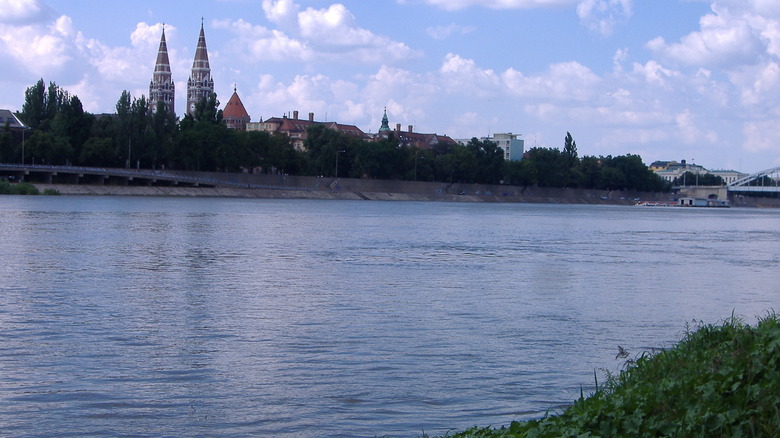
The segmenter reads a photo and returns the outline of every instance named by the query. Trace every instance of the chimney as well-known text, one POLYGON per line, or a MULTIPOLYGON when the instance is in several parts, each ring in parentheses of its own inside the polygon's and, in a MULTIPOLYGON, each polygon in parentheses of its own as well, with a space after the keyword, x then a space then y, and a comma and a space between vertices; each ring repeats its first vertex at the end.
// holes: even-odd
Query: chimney
POLYGON ((413 125, 408 125, 408 131, 409 133, 413 133, 413 125))
POLYGON ((315 113, 311 112, 309 114, 309 122, 313 122, 314 120, 314 114, 315 113))
POLYGON ((299 114, 297 110, 295 111, 293 111, 293 118, 294 120, 298 120, 298 116, 299 114))
POLYGON ((402 124, 398 123, 396 125, 396 130, 397 132, 401 132, 401 125, 402 124))

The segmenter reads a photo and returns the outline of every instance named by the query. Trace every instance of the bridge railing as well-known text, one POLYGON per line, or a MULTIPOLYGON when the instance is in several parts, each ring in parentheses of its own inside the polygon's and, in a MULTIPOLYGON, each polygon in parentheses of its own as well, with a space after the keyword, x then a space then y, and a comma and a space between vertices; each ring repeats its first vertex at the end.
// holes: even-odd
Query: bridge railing
POLYGON ((97 167, 75 166, 44 165, 0 163, 0 169, 29 172, 71 173, 146 179, 151 179, 190 184, 221 186, 240 188, 284 190, 307 190, 303 188, 248 183, 238 181, 235 174, 225 174, 225 178, 197 176, 185 171, 146 169, 113 168, 97 167))

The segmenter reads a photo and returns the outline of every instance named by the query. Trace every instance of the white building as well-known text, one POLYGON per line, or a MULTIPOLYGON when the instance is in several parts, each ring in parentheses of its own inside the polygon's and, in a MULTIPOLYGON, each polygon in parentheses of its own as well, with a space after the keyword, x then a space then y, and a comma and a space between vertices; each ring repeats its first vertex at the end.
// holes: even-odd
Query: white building
POLYGON ((505 133, 497 133, 493 135, 493 137, 488 139, 496 143, 498 147, 504 150, 504 158, 508 161, 518 161, 522 159, 524 154, 524 140, 518 138, 519 134, 505 133))
POLYGON ((721 177, 727 185, 747 176, 749 175, 742 172, 731 170, 715 170, 708 172, 714 175, 721 177))
MULTIPOLYGON (((490 137, 482 137, 478 139, 481 141, 490 141, 496 143, 497 146, 503 150, 504 154, 504 159, 508 161, 518 161, 522 159, 524 154, 524 140, 518 138, 521 134, 503 133, 498 133, 490 137)), ((471 139, 456 139, 457 142, 463 145, 467 145, 471 139)))

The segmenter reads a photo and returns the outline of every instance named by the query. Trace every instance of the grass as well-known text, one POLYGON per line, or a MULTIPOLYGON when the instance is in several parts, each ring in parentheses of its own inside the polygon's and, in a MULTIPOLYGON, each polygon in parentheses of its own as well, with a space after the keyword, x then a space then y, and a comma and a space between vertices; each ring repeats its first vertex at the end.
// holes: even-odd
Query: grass
POLYGON ((734 316, 719 325, 700 325, 694 330, 688 329, 682 340, 673 348, 653 354, 643 354, 626 362, 625 369, 616 375, 608 375, 605 384, 589 397, 582 397, 560 414, 524 422, 515 422, 498 429, 476 427, 450 436, 459 438, 564 437, 774 437, 780 429, 780 321, 774 311, 758 321, 754 328, 734 316))

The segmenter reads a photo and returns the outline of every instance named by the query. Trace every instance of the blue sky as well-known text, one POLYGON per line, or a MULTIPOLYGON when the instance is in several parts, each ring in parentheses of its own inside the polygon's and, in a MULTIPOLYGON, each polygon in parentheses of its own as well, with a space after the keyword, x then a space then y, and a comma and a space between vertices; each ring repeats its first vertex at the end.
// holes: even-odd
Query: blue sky
POLYGON ((254 121, 298 110, 302 116, 314 111, 317 120, 354 124, 367 132, 377 132, 385 106, 392 125, 414 125, 415 131, 467 138, 501 132, 521 133, 527 146, 562 147, 566 131, 572 133, 581 155, 640 154, 645 162, 686 159, 711 169, 732 169, 750 172, 780 165, 780 107, 780 3, 775 0, 351 0, 229 0, 188 2, 77 0, 0 0, 0 54, 5 64, 0 80, 0 108, 21 109, 25 89, 41 78, 54 82, 80 97, 87 112, 111 112, 123 89, 138 97, 147 94, 163 22, 165 26, 180 116, 202 16, 217 94, 224 104, 235 87, 254 121))

